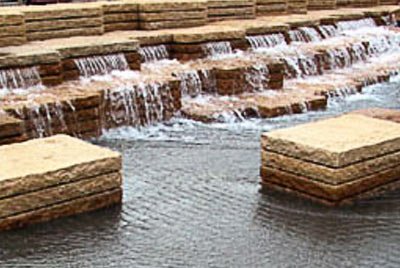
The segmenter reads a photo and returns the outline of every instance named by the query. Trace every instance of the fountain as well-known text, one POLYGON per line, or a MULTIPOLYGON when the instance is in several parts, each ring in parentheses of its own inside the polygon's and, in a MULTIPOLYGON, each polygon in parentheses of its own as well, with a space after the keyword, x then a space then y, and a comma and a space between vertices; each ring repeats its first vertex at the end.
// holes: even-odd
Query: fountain
POLYGON ((18 90, 25 90, 37 88, 41 88, 43 87, 38 69, 37 67, 27 67, 23 68, 19 68, 0 70, 0 96, 6 94, 10 92, 15 92, 18 90))
POLYGON ((74 59, 75 64, 79 70, 80 74, 83 78, 89 78, 96 75, 105 75, 110 74, 114 71, 118 70, 123 71, 129 70, 129 66, 124 54, 120 53, 118 54, 114 54, 95 56, 85 57, 74 59))
POLYGON ((155 46, 148 46, 140 47, 139 52, 144 62, 148 63, 151 62, 159 61, 169 59, 169 54, 166 46, 164 45, 159 45, 155 46))

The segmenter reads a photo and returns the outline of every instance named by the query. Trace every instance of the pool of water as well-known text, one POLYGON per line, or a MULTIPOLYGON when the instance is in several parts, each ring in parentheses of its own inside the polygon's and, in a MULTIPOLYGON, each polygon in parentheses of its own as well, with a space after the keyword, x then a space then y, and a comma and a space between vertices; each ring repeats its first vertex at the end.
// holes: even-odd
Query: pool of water
POLYGON ((328 208, 286 195, 272 192, 265 194, 259 194, 260 136, 261 132, 331 116, 366 107, 400 108, 400 80, 395 78, 392 82, 366 88, 365 93, 331 101, 327 110, 299 115, 286 116, 274 119, 207 125, 176 118, 170 122, 141 130, 126 128, 111 131, 95 142, 123 153, 124 197, 122 206, 58 220, 13 231, 0 233, 0 267, 247 267, 400 267, 400 192, 391 193, 379 198, 364 201, 349 207, 337 208, 328 208))

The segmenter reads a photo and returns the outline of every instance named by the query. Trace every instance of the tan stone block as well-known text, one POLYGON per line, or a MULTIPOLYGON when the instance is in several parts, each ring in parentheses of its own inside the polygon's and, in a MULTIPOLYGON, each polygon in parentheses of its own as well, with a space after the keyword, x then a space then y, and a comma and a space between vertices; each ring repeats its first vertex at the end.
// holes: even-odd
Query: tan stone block
POLYGON ((24 11, 25 20, 28 22, 40 20, 52 20, 70 18, 76 18, 97 17, 101 17, 103 14, 101 7, 96 7, 88 5, 71 5, 65 4, 63 5, 52 5, 42 6, 38 8, 37 7, 33 7, 30 9, 24 11))
POLYGON ((67 29, 50 31, 36 32, 28 32, 27 35, 28 40, 30 41, 45 40, 50 39, 67 37, 76 36, 99 35, 103 35, 104 31, 103 27, 85 27, 87 28, 67 29))
POLYGON ((121 2, 117 1, 119 2, 103 2, 102 5, 103 12, 105 15, 119 13, 137 13, 138 9, 138 4, 136 3, 121 2))
POLYGON ((246 33, 242 30, 229 27, 223 27, 205 26, 203 27, 199 27, 195 30, 191 29, 187 29, 181 30, 173 34, 173 43, 195 43, 215 41, 225 40, 240 39, 244 39, 246 33))
POLYGON ((205 12, 193 11, 184 11, 182 12, 174 12, 152 13, 139 13, 139 20, 142 22, 153 22, 172 21, 190 20, 199 19, 206 19, 207 17, 207 13, 205 12))
POLYGON ((35 191, 63 183, 67 183, 89 177, 94 177, 101 174, 115 172, 121 170, 121 158, 119 154, 110 150, 93 145, 65 135, 57 135, 49 138, 32 140, 23 143, 8 145, 0 147, 0 198, 35 191))
POLYGON ((120 172, 114 172, 93 177, 89 177, 78 181, 39 190, 3 199, 0 200, 0 219, 49 206, 59 203, 91 195, 100 193, 120 187, 122 179, 120 172))
POLYGON ((341 167, 371 158, 377 157, 400 150, 400 125, 390 122, 358 115, 345 115, 339 117, 306 124, 285 129, 273 131, 262 135, 262 145, 264 149, 271 151, 277 152, 304 160, 332 167, 341 167))
POLYGON ((90 18, 65 19, 54 21, 49 20, 43 21, 34 21, 26 23, 26 27, 27 35, 29 36, 31 32, 38 32, 38 33, 52 30, 75 29, 90 27, 101 27, 103 22, 103 17, 92 17, 90 18))
POLYGON ((23 131, 23 121, 19 119, 10 116, 0 111, 0 136, 1 138, 22 135, 23 131))
POLYGON ((138 8, 140 13, 141 12, 155 12, 178 11, 201 10, 206 10, 207 8, 207 1, 199 0, 178 0, 176 1, 154 1, 140 2, 138 8))
POLYGON ((115 189, 113 190, 72 200, 24 213, 8 217, 0 220, 0 230, 7 230, 17 228, 36 223, 43 222, 62 217, 83 213, 107 207, 116 204, 121 203, 122 197, 122 189, 115 189))
POLYGON ((122 31, 126 31, 135 30, 139 29, 139 22, 137 21, 133 21, 129 22, 115 23, 108 24, 104 24, 104 30, 105 32, 122 31))
POLYGON ((174 21, 170 21, 150 22, 141 22, 139 23, 140 27, 140 29, 145 30, 155 30, 159 29, 176 28, 184 28, 200 26, 204 25, 208 22, 207 21, 206 19, 196 19, 192 20, 174 21))
POLYGON ((291 157, 268 151, 262 151, 262 162, 264 166, 274 168, 301 175, 314 180, 321 181, 327 184, 337 185, 345 182, 354 180, 391 168, 398 166, 400 156, 399 152, 394 153, 357 163, 341 168, 331 168, 291 157))
POLYGON ((381 194, 386 191, 398 189, 400 186, 400 181, 398 177, 399 168, 389 170, 380 173, 375 176, 370 176, 363 179, 347 183, 340 186, 331 186, 315 181, 313 181, 284 172, 277 170, 266 169, 262 168, 261 171, 263 178, 261 184, 268 187, 273 187, 274 189, 281 190, 272 186, 278 186, 283 188, 293 194, 297 194, 301 193, 302 197, 310 198, 315 201, 330 205, 339 205, 348 204, 358 199, 369 198, 381 194))
POLYGON ((357 114, 359 114, 379 119, 391 121, 398 123, 400 123, 400 111, 395 109, 394 109, 372 108, 371 109, 357 110, 352 112, 352 113, 357 114))
POLYGON ((104 23, 108 23, 123 22, 128 22, 137 21, 139 17, 137 13, 119 13, 115 14, 108 14, 103 16, 104 23))

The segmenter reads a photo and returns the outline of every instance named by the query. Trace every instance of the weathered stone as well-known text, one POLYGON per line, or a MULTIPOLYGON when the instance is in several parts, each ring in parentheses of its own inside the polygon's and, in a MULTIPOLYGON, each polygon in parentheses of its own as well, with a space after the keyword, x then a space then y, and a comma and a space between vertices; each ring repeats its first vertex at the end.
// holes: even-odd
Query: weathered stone
POLYGON ((62 18, 71 18, 94 17, 99 17, 103 15, 102 10, 100 6, 96 6, 84 4, 61 4, 59 5, 53 5, 41 6, 40 8, 36 7, 31 7, 27 8, 23 11, 25 18, 26 22, 41 20, 54 20, 62 18))
POLYGON ((350 181, 356 180, 375 173, 388 169, 397 167, 400 159, 400 153, 397 152, 346 166, 342 168, 332 168, 291 157, 269 151, 262 151, 262 165, 266 167, 277 169, 299 175, 300 176, 304 176, 313 180, 321 181, 327 184, 338 185, 350 181))
POLYGON ((184 28, 200 26, 204 25, 208 22, 207 21, 206 19, 186 19, 182 21, 173 21, 175 20, 170 21, 150 22, 142 22, 142 20, 139 24, 141 30, 154 30, 172 28, 184 28))
POLYGON ((10 116, 0 111, 0 137, 2 138, 7 137, 18 136, 22 135, 23 131, 23 122, 19 119, 10 116))
POLYGON ((54 21, 49 20, 41 21, 33 21, 26 24, 26 29, 28 36, 31 36, 31 33, 35 32, 39 33, 41 32, 53 30, 74 29, 79 29, 89 27, 101 27, 103 22, 103 17, 94 17, 92 18, 84 18, 70 19, 66 19, 54 21))
POLYGON ((94 177, 103 174, 120 171, 121 167, 121 158, 118 153, 75 139, 65 135, 59 135, 48 138, 33 140, 18 144, 8 145, 0 147, 0 198, 4 198, 10 196, 35 191, 63 183, 68 183, 90 177, 94 177))
POLYGON ((313 180, 303 176, 280 170, 267 167, 262 167, 261 170, 262 182, 268 182, 278 184, 302 192, 332 201, 338 201, 355 196, 361 193, 366 192, 382 185, 399 180, 398 172, 400 171, 400 167, 398 165, 397 167, 389 169, 355 180, 338 185, 325 184, 324 182, 313 180))
POLYGON ((0 220, 10 216, 27 212, 60 203, 79 198, 96 194, 118 188, 120 187, 122 179, 120 172, 114 172, 112 173, 104 174, 93 177, 88 177, 78 181, 47 188, 7 198, 0 199, 0 220))
POLYGON ((372 109, 356 110, 351 113, 363 115, 379 119, 391 121, 398 123, 400 123, 400 111, 398 110, 392 109, 374 108, 370 108, 372 109))
POLYGON ((9 217, 0 220, 0 230, 7 230, 17 228, 36 223, 48 221, 52 219, 74 215, 103 208, 116 204, 121 203, 122 197, 122 189, 115 189, 113 190, 93 195, 87 196, 57 204, 9 217))
POLYGON ((104 23, 109 23, 124 22, 128 22, 137 21, 139 17, 137 13, 120 13, 116 14, 112 14, 104 15, 104 23))
POLYGON ((139 20, 145 22, 154 22, 171 21, 192 20, 197 19, 201 19, 205 20, 207 17, 207 13, 205 12, 193 11, 186 11, 182 12, 176 11, 174 12, 170 11, 172 12, 156 13, 140 13, 139 16, 139 20))
POLYGON ((102 26, 100 27, 91 27, 72 29, 66 29, 54 31, 33 32, 29 32, 27 33, 27 37, 29 41, 44 40, 56 38, 61 38, 75 36, 99 35, 101 35, 105 32, 102 26))
POLYGON ((271 132, 263 134, 262 139, 263 148, 270 151, 276 152, 308 161, 332 167, 341 167, 371 158, 377 157, 400 150, 400 125, 390 122, 358 115, 345 115, 340 117, 311 123, 271 132))
POLYGON ((139 22, 137 21, 132 21, 130 22, 112 23, 110 23, 104 24, 104 30, 105 32, 122 31, 135 30, 139 29, 139 22))
POLYGON ((138 3, 139 5, 138 10, 139 8, 139 12, 157 12, 178 11, 201 10, 206 10, 207 8, 207 1, 201 0, 181 0, 167 1, 163 0, 165 1, 146 1, 138 3))

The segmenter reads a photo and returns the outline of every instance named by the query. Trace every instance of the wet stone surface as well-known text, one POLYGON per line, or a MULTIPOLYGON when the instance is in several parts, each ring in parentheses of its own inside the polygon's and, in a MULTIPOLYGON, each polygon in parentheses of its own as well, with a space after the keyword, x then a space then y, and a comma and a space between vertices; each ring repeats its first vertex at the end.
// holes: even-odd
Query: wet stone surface
POLYGON ((132 129, 121 129, 110 132, 96 143, 118 150, 124 156, 124 198, 122 207, 113 208, 0 234, 0 267, 26 266, 41 267, 279 267, 335 267, 340 263, 342 267, 397 267, 400 263, 400 204, 400 192, 389 193, 378 199, 364 201, 351 207, 337 208, 328 208, 299 199, 274 192, 264 195, 259 194, 260 138, 261 131, 292 125, 357 109, 372 107, 400 108, 400 81, 368 88, 364 95, 357 94, 342 100, 330 101, 328 111, 281 117, 275 119, 205 125, 188 121, 175 120, 167 124, 139 131, 132 129))

